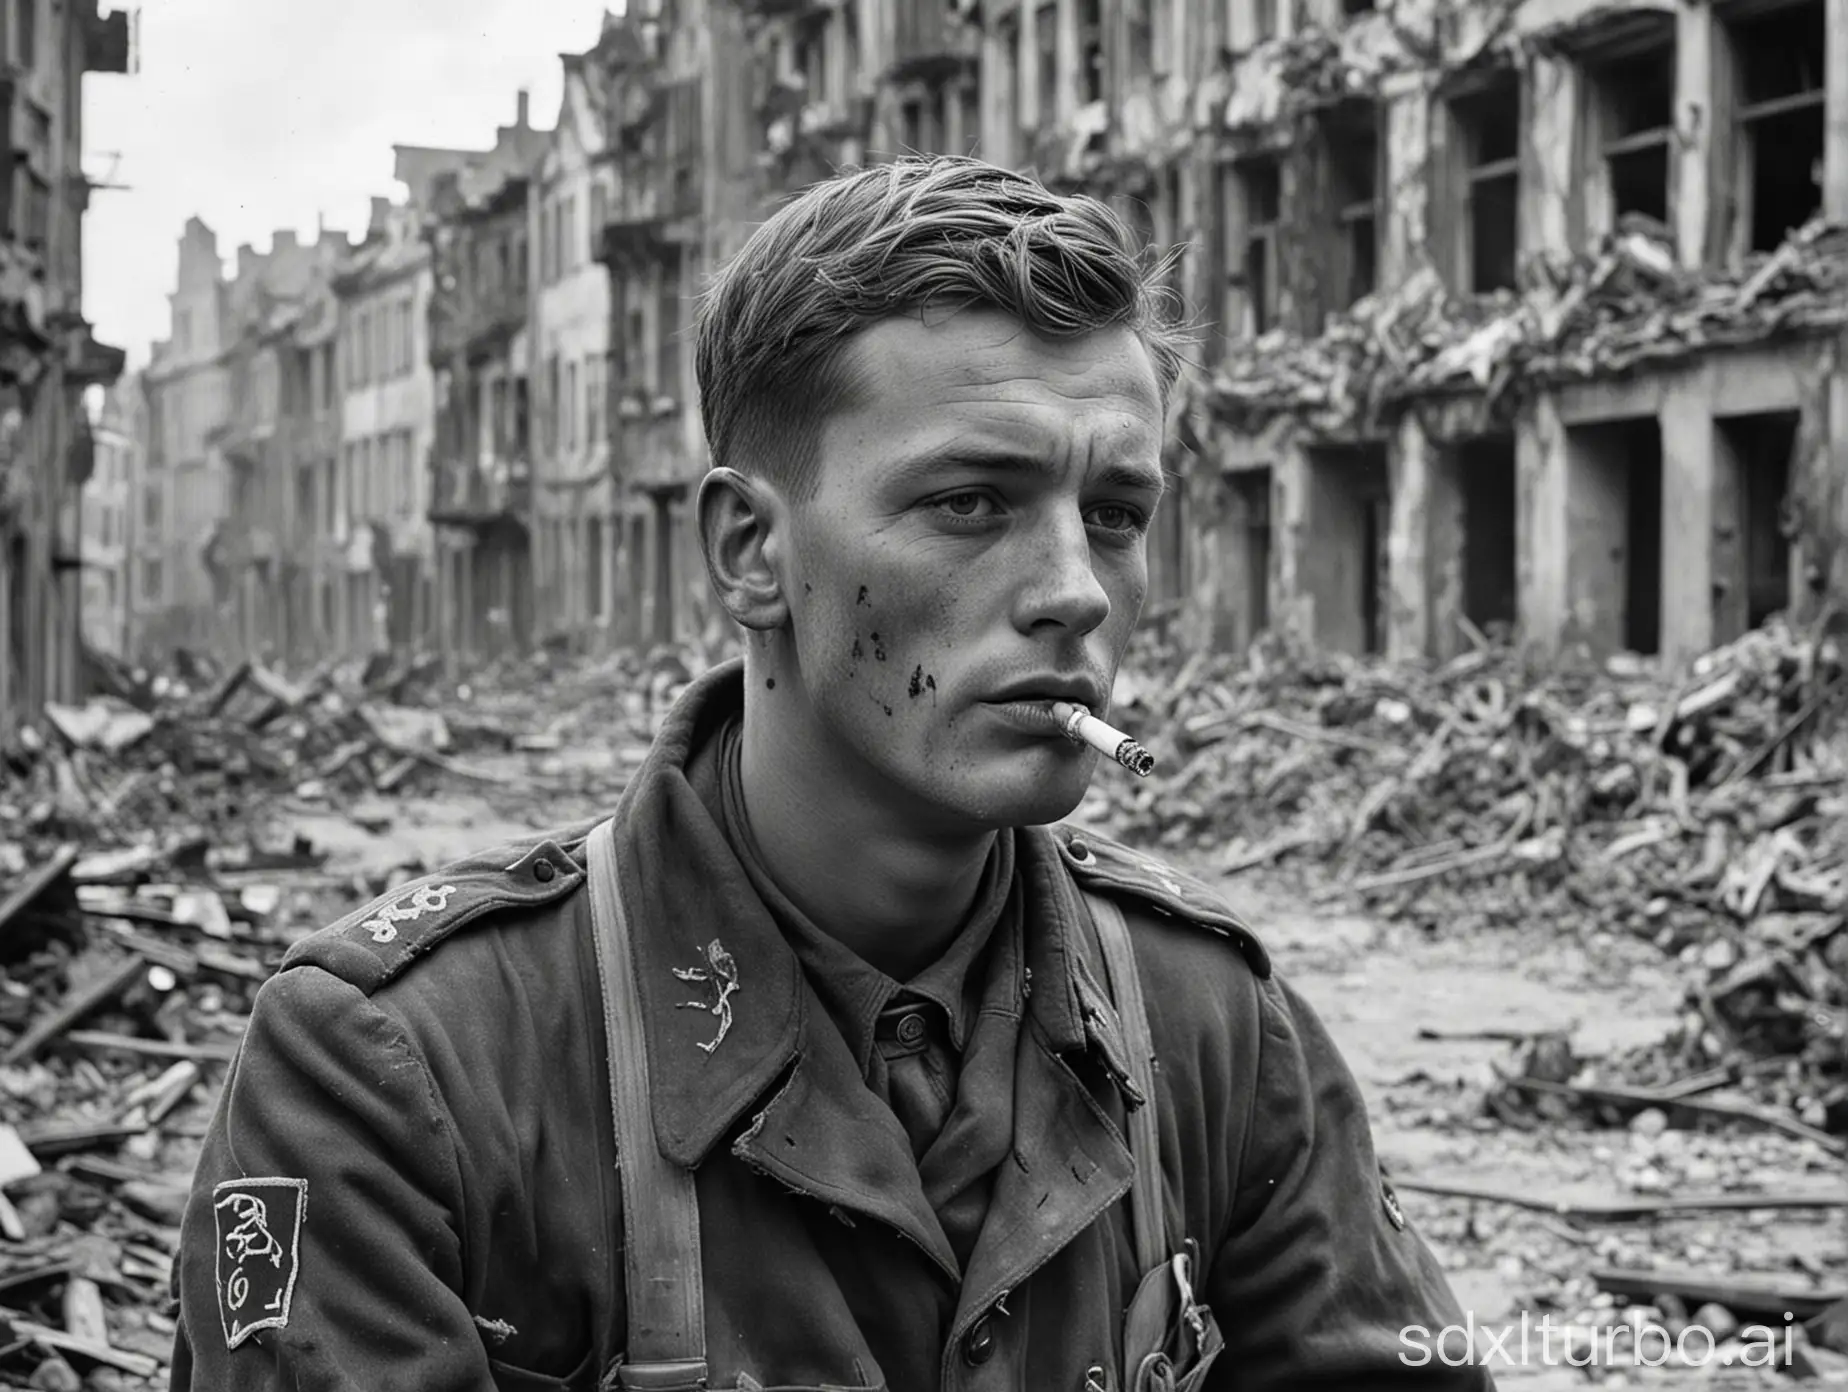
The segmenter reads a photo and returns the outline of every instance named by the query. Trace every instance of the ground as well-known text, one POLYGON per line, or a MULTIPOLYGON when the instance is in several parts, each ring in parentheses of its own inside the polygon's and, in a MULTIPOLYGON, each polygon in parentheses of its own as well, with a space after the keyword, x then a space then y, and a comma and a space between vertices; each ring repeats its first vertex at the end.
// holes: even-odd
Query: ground
MULTIPOLYGON (((1661 1035, 1676 1019, 1681 987, 1669 964, 1647 944, 1605 939, 1583 944, 1543 923, 1519 933, 1485 931, 1452 937, 1304 906, 1303 895, 1241 876, 1230 881, 1183 857, 1180 863, 1214 881, 1252 921, 1278 966, 1322 1014, 1363 1087, 1381 1160, 1397 1182, 1460 1182, 1568 1199, 1624 1197, 1620 1180, 1651 1164, 1689 1188, 1711 1190, 1745 1174, 1784 1187, 1839 1185, 1835 1163, 1802 1142, 1756 1133, 1693 1137, 1678 1131, 1654 1139, 1627 1131, 1544 1124, 1521 1130, 1482 1116, 1479 1098, 1505 1041, 1453 1037, 1479 1031, 1568 1031, 1581 1055, 1626 1048, 1661 1035), (1452 1037, 1421 1038, 1428 1025, 1452 1037)), ((1522 1311, 1564 1319, 1594 1303, 1587 1275, 1594 1267, 1647 1265, 1653 1258, 1689 1268, 1787 1273, 1795 1281, 1839 1270, 1842 1233, 1834 1211, 1710 1213, 1632 1222, 1578 1223, 1505 1205, 1401 1191, 1403 1206, 1450 1271, 1460 1301, 1481 1326, 1519 1325, 1522 1311)), ((471 849, 582 815, 577 805, 520 821, 486 797, 465 794, 401 799, 361 816, 375 831, 339 811, 295 809, 289 820, 330 855, 329 873, 377 876, 414 861, 434 865, 471 849)), ((1603 1374, 1603 1385, 1757 1387, 1776 1382, 1767 1371, 1709 1369, 1603 1374)), ((1587 1371, 1540 1365, 1537 1342, 1528 1367, 1495 1367, 1500 1384, 1537 1392, 1588 1385, 1587 1371)))

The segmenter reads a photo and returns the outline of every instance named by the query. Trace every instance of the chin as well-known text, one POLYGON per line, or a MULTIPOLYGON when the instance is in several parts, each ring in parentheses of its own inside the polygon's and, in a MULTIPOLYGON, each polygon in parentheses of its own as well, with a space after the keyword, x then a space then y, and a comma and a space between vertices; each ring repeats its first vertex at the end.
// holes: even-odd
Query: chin
POLYGON ((1090 769, 1078 766, 1031 778, 999 771, 997 776, 954 791, 954 804, 962 814, 988 829, 1045 825, 1061 821, 1077 808, 1089 787, 1090 769))

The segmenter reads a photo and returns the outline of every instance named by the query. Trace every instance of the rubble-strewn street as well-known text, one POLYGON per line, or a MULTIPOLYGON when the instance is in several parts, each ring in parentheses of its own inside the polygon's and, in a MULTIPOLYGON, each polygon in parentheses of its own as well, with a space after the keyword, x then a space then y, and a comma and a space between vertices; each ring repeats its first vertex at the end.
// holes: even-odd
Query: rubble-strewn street
MULTIPOLYGON (((1578 1328, 1644 1318, 1724 1329, 1795 1317, 1800 1369, 1846 1367, 1842 1160, 1848 1140, 1842 1021, 1848 1006, 1848 856, 1840 831, 1848 748, 1832 737, 1845 676, 1835 645, 1773 627, 1706 657, 1675 685, 1608 668, 1535 674, 1486 646, 1436 669, 1398 669, 1264 648, 1245 667, 1144 642, 1120 678, 1114 715, 1162 760, 1146 784, 1104 765, 1075 819, 1169 854, 1227 890, 1333 1027, 1369 1098, 1384 1162, 1409 1214, 1431 1236, 1479 1325, 1543 1310, 1578 1328)), ((117 695, 51 709, 7 770, 0 822, 0 1260, 1 1376, 44 1388, 160 1385, 172 1330, 166 1283, 193 1153, 254 993, 291 942, 395 881, 480 845, 610 806, 672 696, 722 652, 658 650, 649 658, 535 659, 445 682, 428 663, 346 665, 290 682, 251 664, 104 674, 117 695)), ((1697 1376, 1749 1387, 1776 1374, 1715 1364, 1697 1376)), ((1563 1370, 1507 1369, 1504 1381, 1540 1387, 1563 1370)))

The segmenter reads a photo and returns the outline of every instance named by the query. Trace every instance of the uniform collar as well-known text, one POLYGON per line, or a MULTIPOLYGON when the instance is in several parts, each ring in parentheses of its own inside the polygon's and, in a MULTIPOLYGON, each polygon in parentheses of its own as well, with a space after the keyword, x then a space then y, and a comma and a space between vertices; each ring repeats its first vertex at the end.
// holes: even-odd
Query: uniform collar
MULTIPOLYGON (((697 678, 677 699, 614 813, 621 885, 634 931, 638 981, 648 1045, 657 1140, 664 1155, 684 1167, 694 1167, 810 1049, 806 1036, 814 1027, 829 1028, 794 954, 736 856, 694 778, 704 778, 700 757, 743 704, 742 660, 730 659, 697 678), (721 984, 713 963, 727 961, 736 983, 720 1008, 721 984)), ((1028 1014, 1048 1048, 1056 1052, 1083 1050, 1095 1044, 1094 982, 1102 978, 1084 923, 1086 910, 1049 827, 1016 830, 1014 873, 1022 892, 1023 936, 1029 979, 1028 1014)))

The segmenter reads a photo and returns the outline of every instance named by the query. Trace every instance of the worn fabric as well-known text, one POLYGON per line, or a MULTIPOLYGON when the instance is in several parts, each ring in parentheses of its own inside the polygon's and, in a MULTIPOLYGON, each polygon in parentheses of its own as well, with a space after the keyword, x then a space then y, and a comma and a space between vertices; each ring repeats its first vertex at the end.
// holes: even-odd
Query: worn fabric
MULTIPOLYGON (((1072 1390, 1120 1386, 1122 1313, 1139 1280, 1129 1231, 1126 1051, 1079 886, 1114 895, 1126 910, 1152 1024, 1164 1211, 1172 1241, 1198 1244, 1198 1296, 1216 1312, 1227 1346, 1201 1386, 1222 1389, 1490 1387, 1482 1369, 1407 1365, 1402 1329, 1462 1322, 1436 1259, 1385 1198, 1358 1088, 1319 1020, 1212 891, 1156 860, 1064 827, 1018 830, 1009 887, 1019 929, 993 938, 950 1112, 923 1159, 832 1018, 688 770, 742 706, 741 673, 735 662, 703 676, 679 701, 614 814, 652 1072, 655 1136, 666 1158, 696 1173, 712 1387, 1072 1390), (984 1176, 979 1218, 966 1253, 948 1232, 957 1197, 926 1185, 932 1156, 945 1146, 969 1153, 943 1174, 984 1176), (709 949, 716 939, 736 988, 721 1006, 709 949)), ((585 882, 585 824, 477 855, 404 887, 296 946, 260 996, 201 1155, 175 1273, 180 1313, 172 1385, 183 1389, 591 1389, 624 1346, 621 1228, 601 1007, 585 882)))

